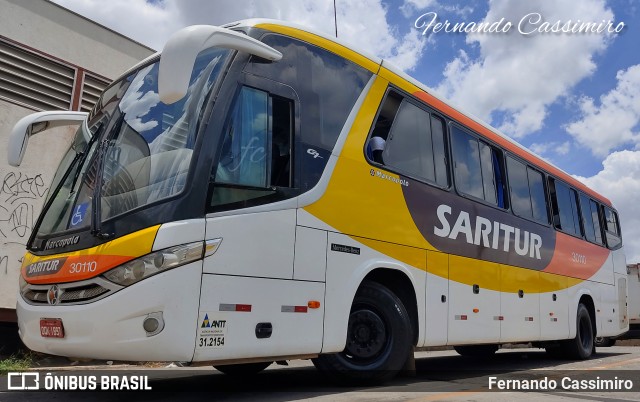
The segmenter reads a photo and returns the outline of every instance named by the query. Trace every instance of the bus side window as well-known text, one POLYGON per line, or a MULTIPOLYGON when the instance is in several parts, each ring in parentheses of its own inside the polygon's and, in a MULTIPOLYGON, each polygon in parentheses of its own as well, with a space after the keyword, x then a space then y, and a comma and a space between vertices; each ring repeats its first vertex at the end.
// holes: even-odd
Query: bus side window
POLYGON ((497 149, 453 125, 451 132, 454 172, 456 187, 460 192, 485 201, 502 208, 506 206, 504 195, 504 175, 501 152, 497 149))
POLYGON ((431 132, 429 120, 429 113, 406 101, 403 101, 393 122, 383 153, 383 159, 386 165, 401 173, 435 183, 435 176, 431 132))
POLYGON ((431 124, 433 148, 433 152, 435 172, 435 180, 437 184, 443 187, 448 187, 449 183, 448 177, 447 160, 447 152, 445 146, 444 135, 445 137, 444 121, 439 117, 431 115, 431 124))
POLYGON ((596 208, 595 216, 592 212, 592 205, 595 205, 595 202, 584 195, 580 193, 580 205, 581 213, 585 235, 588 241, 595 243, 602 244, 602 237, 600 233, 600 228, 598 216, 596 208))
POLYGON ((599 244, 604 244, 602 233, 602 228, 600 222, 601 222, 599 210, 600 210, 599 205, 595 201, 591 200, 589 202, 590 206, 590 210, 594 227, 595 237, 595 242, 599 244))
POLYGON ((542 174, 508 155, 507 163, 510 186, 511 203, 513 211, 516 215, 548 224, 548 219, 547 206, 542 174))
POLYGON ((378 164, 385 165, 388 169, 417 179, 435 183, 442 187, 448 187, 448 179, 446 163, 446 155, 444 139, 444 123, 442 119, 431 114, 393 91, 390 91, 384 100, 370 137, 367 142, 365 152, 369 160, 378 164))
POLYGON ((605 226, 605 230, 607 242, 608 247, 612 249, 617 248, 621 245, 622 241, 621 239, 619 221, 616 212, 611 209, 607 207, 604 207, 605 226))
POLYGON ((577 195, 576 191, 570 188, 563 183, 553 179, 550 179, 552 189, 551 193, 552 197, 552 204, 554 208, 553 214, 555 227, 573 235, 582 236, 580 220, 578 213, 577 195))
POLYGON ((218 164, 214 171, 214 188, 209 205, 214 206, 230 204, 263 198, 268 202, 274 200, 266 198, 274 195, 273 189, 277 187, 292 187, 291 165, 293 124, 293 102, 287 99, 271 95, 264 91, 245 86, 241 89, 225 126, 218 164))

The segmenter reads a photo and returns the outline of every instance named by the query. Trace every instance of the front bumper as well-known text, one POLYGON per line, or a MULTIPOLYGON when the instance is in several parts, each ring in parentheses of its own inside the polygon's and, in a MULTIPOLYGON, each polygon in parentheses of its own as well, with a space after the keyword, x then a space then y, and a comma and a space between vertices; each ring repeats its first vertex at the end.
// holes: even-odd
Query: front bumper
POLYGON ((18 296, 17 311, 20 337, 26 346, 35 351, 62 356, 129 361, 191 361, 193 357, 198 316, 199 293, 202 273, 202 261, 200 260, 151 277, 92 303, 66 306, 60 305, 35 305, 26 303, 22 296, 18 296), (57 318, 62 320, 65 338, 45 338, 40 335, 40 318, 57 318), (143 327, 143 321, 150 313, 162 313, 164 328, 156 335, 148 336, 143 327))

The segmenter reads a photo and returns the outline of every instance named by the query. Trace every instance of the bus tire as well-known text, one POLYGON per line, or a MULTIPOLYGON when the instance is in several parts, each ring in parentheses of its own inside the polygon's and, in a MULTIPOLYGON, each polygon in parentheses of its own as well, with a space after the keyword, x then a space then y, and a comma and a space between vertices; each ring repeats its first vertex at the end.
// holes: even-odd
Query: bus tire
POLYGON ((595 337, 594 342, 596 347, 610 347, 615 345, 616 341, 615 339, 604 337, 595 337))
POLYGON ((595 336, 592 324, 591 317, 587 308, 584 304, 580 303, 577 310, 576 321, 577 321, 576 334, 576 338, 565 341, 563 346, 566 352, 566 356, 571 359, 583 360, 588 359, 592 355, 594 348, 594 340, 595 336))
POLYGON ((459 354, 466 357, 483 358, 489 357, 494 355, 499 348, 499 346, 494 344, 490 344, 488 345, 478 345, 458 346, 454 346, 454 350, 459 354))
POLYGON ((347 341, 344 351, 334 354, 324 354, 312 360, 315 366, 322 372, 334 380, 341 383, 367 383, 384 381, 393 378, 404 366, 412 350, 413 344, 413 332, 411 322, 407 311, 399 298, 386 287, 375 282, 364 281, 356 294, 351 308, 347 332, 347 341))
POLYGON ((214 368, 223 373, 230 376, 237 376, 254 375, 262 371, 272 364, 272 362, 255 362, 257 363, 234 364, 226 365, 214 366, 214 368))

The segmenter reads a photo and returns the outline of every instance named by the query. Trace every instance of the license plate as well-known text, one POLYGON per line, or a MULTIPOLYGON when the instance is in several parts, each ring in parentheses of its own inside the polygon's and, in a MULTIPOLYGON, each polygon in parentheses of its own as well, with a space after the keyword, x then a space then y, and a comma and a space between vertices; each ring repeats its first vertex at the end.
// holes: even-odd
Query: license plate
POLYGON ((63 325, 61 319, 52 319, 46 318, 48 319, 40 319, 40 332, 42 337, 59 338, 64 338, 64 330, 63 325))

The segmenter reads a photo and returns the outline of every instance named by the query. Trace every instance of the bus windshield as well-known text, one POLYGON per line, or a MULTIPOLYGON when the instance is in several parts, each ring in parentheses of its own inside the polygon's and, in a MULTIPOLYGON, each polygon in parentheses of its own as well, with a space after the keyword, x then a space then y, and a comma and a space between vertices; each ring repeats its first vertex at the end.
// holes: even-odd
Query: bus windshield
POLYGON ((179 101, 169 105, 161 102, 158 93, 158 61, 139 69, 107 88, 89 116, 86 124, 81 125, 56 174, 42 220, 37 230, 37 236, 49 236, 69 230, 87 229, 95 219, 100 222, 116 217, 132 210, 178 194, 184 190, 196 140, 197 126, 205 99, 213 91, 231 51, 226 49, 212 48, 199 53, 194 66, 187 94, 179 101))

